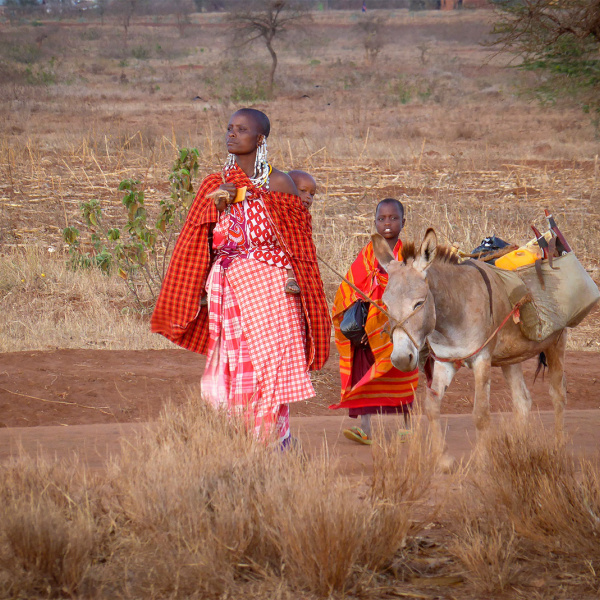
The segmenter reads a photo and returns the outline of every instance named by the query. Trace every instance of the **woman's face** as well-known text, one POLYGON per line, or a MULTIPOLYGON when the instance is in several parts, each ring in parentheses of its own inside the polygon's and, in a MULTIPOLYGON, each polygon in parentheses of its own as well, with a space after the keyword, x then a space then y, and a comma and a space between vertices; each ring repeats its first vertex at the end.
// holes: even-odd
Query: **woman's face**
POLYGON ((232 116, 228 124, 226 138, 226 144, 228 152, 232 154, 239 155, 250 154, 254 152, 264 137, 260 132, 254 120, 249 116, 243 113, 236 112, 232 116))

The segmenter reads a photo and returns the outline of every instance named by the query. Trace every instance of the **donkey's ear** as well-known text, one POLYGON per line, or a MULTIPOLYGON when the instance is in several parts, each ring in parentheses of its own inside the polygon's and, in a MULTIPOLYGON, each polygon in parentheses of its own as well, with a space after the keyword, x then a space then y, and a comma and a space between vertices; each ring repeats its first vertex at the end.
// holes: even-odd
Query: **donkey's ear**
POLYGON ((435 232, 431 227, 427 231, 419 249, 419 255, 414 265, 417 270, 424 271, 430 266, 436 255, 437 251, 437 237, 435 232))
POLYGON ((391 250, 387 241, 378 233, 374 233, 371 237, 376 258, 382 267, 387 271, 391 261, 396 260, 391 250))

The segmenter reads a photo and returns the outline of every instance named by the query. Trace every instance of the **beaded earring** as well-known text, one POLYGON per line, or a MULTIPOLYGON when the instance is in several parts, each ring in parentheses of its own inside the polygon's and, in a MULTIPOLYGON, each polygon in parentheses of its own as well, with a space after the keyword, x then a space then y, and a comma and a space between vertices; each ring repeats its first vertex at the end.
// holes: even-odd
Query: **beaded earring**
MULTIPOLYGON (((266 138, 263 137, 263 141, 258 145, 255 160, 254 175, 249 179, 255 187, 266 187, 267 191, 269 188, 269 177, 271 169, 270 168, 267 157, 267 143, 266 138)), ((235 166, 236 162, 234 154, 228 153, 224 168, 224 172, 227 172, 235 166)))
POLYGON ((265 186, 267 190, 269 186, 269 179, 270 171, 267 156, 267 142, 265 137, 263 140, 258 146, 256 155, 254 176, 249 180, 257 187, 261 187, 265 186))
POLYGON ((223 170, 226 172, 230 170, 234 167, 236 163, 235 159, 235 155, 231 153, 228 153, 226 161, 223 170))

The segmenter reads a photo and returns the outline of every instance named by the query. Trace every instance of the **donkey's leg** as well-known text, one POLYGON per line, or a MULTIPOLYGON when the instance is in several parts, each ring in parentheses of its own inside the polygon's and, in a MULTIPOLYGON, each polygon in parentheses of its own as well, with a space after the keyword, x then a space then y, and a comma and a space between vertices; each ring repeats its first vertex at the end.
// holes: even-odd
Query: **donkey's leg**
POLYGON ((474 373, 475 383, 475 388, 473 414, 478 436, 489 427, 490 418, 489 409, 491 359, 486 355, 478 355, 474 361, 472 367, 474 373))
POLYGON ((506 381, 509 386, 511 393, 513 405, 513 410, 516 416, 524 420, 529 414, 532 403, 531 395, 525 383, 522 367, 522 363, 508 365, 502 366, 502 371, 506 381))
POLYGON ((557 437, 561 437, 563 432, 564 416, 564 408, 567 402, 566 389, 566 382, 564 374, 564 363, 567 340, 567 331, 563 330, 556 342, 544 351, 546 356, 548 365, 549 387, 550 396, 553 402, 555 415, 555 432, 557 437))
POLYGON ((430 425, 432 437, 432 448, 435 453, 441 455, 445 450, 445 444, 440 421, 441 401, 456 372, 456 369, 453 364, 436 361, 433 368, 433 374, 431 386, 426 388, 424 407, 430 425))

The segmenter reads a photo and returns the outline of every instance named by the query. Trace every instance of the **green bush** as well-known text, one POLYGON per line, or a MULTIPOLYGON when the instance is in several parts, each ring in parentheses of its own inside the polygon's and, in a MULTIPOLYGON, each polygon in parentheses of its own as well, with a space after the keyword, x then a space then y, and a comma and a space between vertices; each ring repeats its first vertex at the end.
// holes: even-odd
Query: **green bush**
POLYGON ((38 61, 41 56, 41 49, 35 44, 18 44, 10 45, 6 50, 7 57, 19 63, 30 65, 38 61))
POLYGON ((233 88, 231 94, 231 100, 235 102, 247 103, 251 103, 259 101, 263 101, 267 99, 268 95, 267 88, 259 81, 254 82, 256 83, 248 85, 243 83, 237 83, 233 88))
POLYGON ((161 287, 176 238, 180 231, 194 198, 194 192, 192 182, 198 170, 198 149, 181 148, 168 178, 171 184, 171 195, 160 201, 159 217, 152 223, 145 207, 143 190, 139 188, 140 181, 126 178, 119 184, 119 190, 123 192, 122 204, 126 212, 126 222, 123 228, 108 226, 101 202, 95 199, 81 204, 82 216, 89 234, 83 244, 79 230, 74 227, 68 227, 63 230, 63 240, 68 244, 70 254, 69 265, 74 269, 97 267, 106 275, 118 274, 125 282, 141 309, 147 308, 143 288, 149 293, 153 304, 161 287))
POLYGON ((150 53, 148 49, 142 46, 137 46, 133 48, 132 49, 132 56, 137 59, 140 60, 146 60, 150 57, 150 53))

